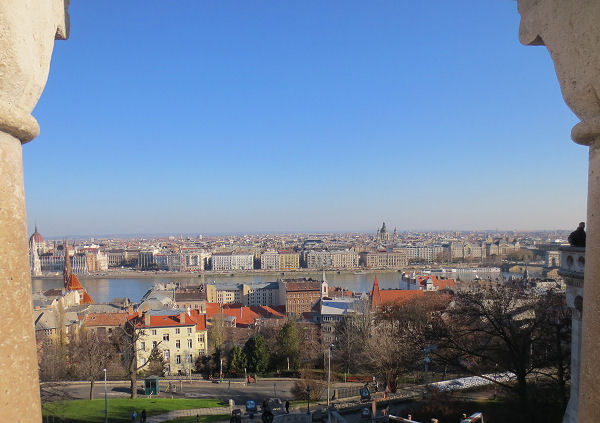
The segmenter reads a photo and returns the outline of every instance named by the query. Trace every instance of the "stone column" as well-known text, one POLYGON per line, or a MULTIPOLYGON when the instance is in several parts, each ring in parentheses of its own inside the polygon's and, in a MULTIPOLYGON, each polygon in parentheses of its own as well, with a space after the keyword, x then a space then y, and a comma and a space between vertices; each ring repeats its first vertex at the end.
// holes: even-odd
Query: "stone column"
POLYGON ((39 126, 31 114, 41 94, 47 79, 54 40, 67 38, 68 29, 67 0, 1 0, 0 5, 0 286, 2 290, 0 300, 0 420, 8 422, 41 422, 41 412, 38 376, 37 354, 33 321, 27 235, 21 144, 30 141, 39 134, 39 126))
MULTIPOLYGON (((573 129, 571 135, 575 142, 589 147, 588 209, 587 214, 587 238, 585 260, 584 293, 582 315, 581 351, 578 417, 578 422, 596 422, 600 415, 600 362, 598 358, 600 351, 600 94, 600 24, 600 0, 517 0, 521 16, 520 39, 522 43, 532 45, 545 45, 552 57, 564 100, 581 121, 573 129)), ((574 164, 564 164, 568 168, 574 164)))
POLYGON ((580 422, 590 422, 597 421, 600 414, 600 361, 597 357, 600 353, 600 151, 599 138, 590 145, 589 155, 588 192, 587 233, 582 322, 582 334, 578 414, 580 422))
POLYGON ((25 201, 23 181, 21 141, 8 134, 0 132, 0 284, 2 291, 0 298, 0 312, 2 316, 0 327, 0 407, 3 421, 22 421, 27 416, 28 421, 41 421, 37 360, 31 301, 31 285, 29 271, 25 201))

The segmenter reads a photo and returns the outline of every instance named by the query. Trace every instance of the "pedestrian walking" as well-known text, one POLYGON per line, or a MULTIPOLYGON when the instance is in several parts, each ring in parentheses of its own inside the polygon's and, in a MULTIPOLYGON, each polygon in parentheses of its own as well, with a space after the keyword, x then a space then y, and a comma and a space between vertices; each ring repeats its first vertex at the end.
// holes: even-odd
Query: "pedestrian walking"
POLYGON ((289 400, 286 400, 285 405, 286 414, 289 414, 289 407, 290 405, 289 400))
POLYGON ((144 408, 141 413, 141 418, 142 423, 145 423, 146 421, 146 411, 144 408))
POLYGON ((131 414, 131 418, 132 422, 136 422, 137 421, 137 417, 138 415, 136 410, 134 409, 131 414))

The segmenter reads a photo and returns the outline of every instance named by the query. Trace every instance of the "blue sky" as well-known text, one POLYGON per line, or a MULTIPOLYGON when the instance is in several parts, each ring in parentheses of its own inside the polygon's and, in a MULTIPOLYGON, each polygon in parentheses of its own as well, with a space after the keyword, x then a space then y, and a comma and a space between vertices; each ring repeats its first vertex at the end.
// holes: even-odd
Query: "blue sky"
POLYGON ((71 39, 56 43, 48 85, 34 113, 42 128, 40 137, 23 147, 29 230, 36 222, 44 235, 127 233, 183 233, 330 231, 373 231, 383 221, 399 229, 533 229, 570 228, 586 217, 587 149, 570 141, 570 129, 578 121, 563 102, 551 60, 545 48, 521 46, 518 41, 519 17, 514 0, 457 0, 450 2, 319 0, 206 1, 76 0, 71 3, 71 39))

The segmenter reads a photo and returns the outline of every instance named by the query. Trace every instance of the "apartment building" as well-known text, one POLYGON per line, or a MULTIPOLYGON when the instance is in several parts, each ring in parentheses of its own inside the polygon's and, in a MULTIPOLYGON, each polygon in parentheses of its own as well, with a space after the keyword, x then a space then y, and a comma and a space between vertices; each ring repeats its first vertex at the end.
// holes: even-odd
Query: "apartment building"
POLYGON ((364 252, 360 254, 360 261, 362 265, 368 268, 401 268, 407 266, 408 262, 406 255, 402 252, 364 252))
POLYGON ((233 303, 244 304, 247 300, 248 295, 250 291, 250 287, 245 284, 228 285, 222 284, 206 284, 206 301, 210 303, 215 303, 224 304, 233 303))
POLYGON ((280 257, 278 251, 269 250, 261 254, 261 270, 280 270, 280 257))
POLYGON ((216 253, 211 256, 212 268, 213 270, 222 271, 247 270, 252 270, 254 267, 254 254, 243 254, 221 253, 216 253))
POLYGON ((310 278, 298 278, 296 279, 288 279, 279 281, 280 290, 279 288, 280 301, 286 305, 286 313, 296 315, 307 312, 311 312, 313 305, 320 299, 327 296, 328 290, 328 285, 326 280, 321 281, 317 281, 310 278))
POLYGON ((153 348, 157 347, 162 353, 166 363, 166 373, 171 375, 182 374, 190 374, 194 366, 195 361, 199 356, 208 354, 208 344, 206 324, 206 316, 199 314, 198 310, 193 309, 176 313, 172 310, 148 312, 134 315, 130 319, 139 333, 139 338, 135 345, 138 352, 137 365, 141 366, 148 360, 153 348))
POLYGON ((300 268, 300 257, 298 253, 292 252, 279 252, 279 269, 284 270, 292 270, 300 268))
POLYGON ((355 268, 359 266, 359 256, 356 252, 352 251, 331 251, 331 257, 332 267, 338 269, 355 268))
POLYGON ((307 268, 314 269, 328 269, 333 267, 333 264, 331 252, 325 250, 321 251, 311 250, 306 255, 306 264, 307 268))

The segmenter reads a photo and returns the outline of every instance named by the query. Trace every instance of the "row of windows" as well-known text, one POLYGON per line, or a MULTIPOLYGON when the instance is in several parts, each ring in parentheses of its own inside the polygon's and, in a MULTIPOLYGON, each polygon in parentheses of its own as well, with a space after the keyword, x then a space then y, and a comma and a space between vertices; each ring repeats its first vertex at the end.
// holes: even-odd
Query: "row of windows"
MULTIPOLYGON (((187 344, 188 348, 192 348, 193 346, 193 340, 191 339, 187 339, 187 344)), ((203 344, 204 340, 204 335, 198 335, 198 342, 203 344)), ((146 352, 146 342, 142 340, 141 345, 141 349, 146 352)), ((180 348, 181 344, 180 340, 176 340, 175 344, 176 348, 180 348)), ((152 346, 154 349, 157 345, 157 341, 152 341, 152 346)))
MULTIPOLYGON (((169 333, 163 333, 163 340, 168 341, 169 339, 169 333)), ((189 327, 187 329, 187 333, 190 334, 192 334, 193 330, 193 328, 189 327)), ((157 329, 152 329, 151 332, 152 335, 157 335, 157 329)), ((180 334, 180 328, 175 328, 175 334, 180 334)))

